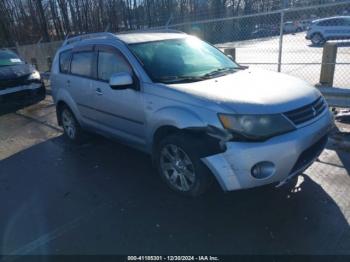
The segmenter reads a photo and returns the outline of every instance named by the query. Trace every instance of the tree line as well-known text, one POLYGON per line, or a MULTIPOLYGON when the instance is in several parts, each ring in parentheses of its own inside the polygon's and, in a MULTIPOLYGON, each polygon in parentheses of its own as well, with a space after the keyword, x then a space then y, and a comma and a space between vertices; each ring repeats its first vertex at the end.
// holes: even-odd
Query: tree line
POLYGON ((0 0, 0 46, 12 46, 16 44, 23 44, 36 43, 40 41, 45 42, 64 39, 69 34, 78 34, 91 32, 108 31, 115 32, 142 29, 166 25, 212 18, 242 15, 259 12, 265 12, 288 7, 319 4, 338 1, 339 0, 0 0))

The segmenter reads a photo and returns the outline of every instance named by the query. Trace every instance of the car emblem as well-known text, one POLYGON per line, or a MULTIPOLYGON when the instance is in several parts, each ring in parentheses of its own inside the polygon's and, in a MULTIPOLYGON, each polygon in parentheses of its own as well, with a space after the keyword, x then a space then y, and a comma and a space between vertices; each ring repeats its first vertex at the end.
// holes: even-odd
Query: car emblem
POLYGON ((313 106, 312 109, 312 113, 314 117, 315 117, 317 113, 315 108, 313 106))

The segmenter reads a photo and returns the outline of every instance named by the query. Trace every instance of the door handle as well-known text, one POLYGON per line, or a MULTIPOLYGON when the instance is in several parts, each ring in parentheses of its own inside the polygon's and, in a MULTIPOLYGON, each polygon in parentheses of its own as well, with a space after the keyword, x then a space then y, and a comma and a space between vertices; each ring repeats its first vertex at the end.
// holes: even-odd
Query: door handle
POLYGON ((70 85, 70 80, 67 80, 66 83, 66 87, 68 87, 69 89, 70 85))
POLYGON ((96 94, 100 96, 101 95, 103 94, 101 89, 100 88, 96 88, 95 93, 96 91, 96 94))

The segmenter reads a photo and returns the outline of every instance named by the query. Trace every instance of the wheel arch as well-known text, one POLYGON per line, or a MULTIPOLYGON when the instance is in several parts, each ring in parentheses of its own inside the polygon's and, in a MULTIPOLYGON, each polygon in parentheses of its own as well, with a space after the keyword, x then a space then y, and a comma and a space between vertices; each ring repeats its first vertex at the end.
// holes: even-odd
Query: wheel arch
POLYGON ((167 126, 162 126, 158 128, 154 134, 153 139, 152 151, 152 155, 162 139, 166 137, 174 134, 178 134, 183 135, 189 137, 194 140, 200 140, 200 144, 204 145, 202 147, 203 155, 207 155, 214 154, 219 152, 223 152, 225 150, 220 143, 222 141, 217 137, 212 136, 209 132, 210 127, 188 127, 180 129, 180 128, 174 126, 166 125, 167 126))
POLYGON ((202 119, 195 113, 185 108, 177 107, 166 107, 154 112, 148 120, 148 131, 146 135, 147 137, 147 146, 149 151, 153 152, 153 147, 159 139, 166 135, 170 134, 174 132, 178 132, 184 129, 191 127, 205 127, 206 125, 202 119))
MULTIPOLYGON (((158 128, 154 135, 154 140, 152 156, 152 163, 155 168, 159 168, 159 164, 161 152, 162 147, 159 145, 167 145, 161 142, 168 137, 173 136, 175 137, 180 136, 182 141, 186 141, 185 144, 192 146, 200 160, 199 160, 207 172, 208 178, 212 182, 218 186, 222 187, 218 179, 203 160, 206 156, 215 155, 224 152, 226 149, 226 147, 221 145, 221 140, 209 135, 209 131, 210 127, 204 128, 186 128, 180 129, 176 127, 172 126, 163 126, 158 128)), ((185 151, 187 154, 189 152, 185 151)))
POLYGON ((183 132, 183 129, 181 129, 172 125, 166 125, 158 127, 158 129, 154 132, 153 137, 153 147, 155 147, 164 137, 177 133, 183 132))
POLYGON ((61 112, 64 107, 68 107, 69 109, 69 107, 63 100, 59 100, 61 101, 58 101, 56 107, 56 111, 57 121, 59 126, 62 126, 62 123, 61 112))
POLYGON ((62 125, 61 118, 61 114, 60 116, 61 110, 65 107, 67 107, 73 114, 75 118, 78 122, 81 126, 82 125, 81 120, 81 116, 76 105, 73 101, 69 102, 67 100, 63 99, 58 99, 56 103, 56 112, 58 124, 61 126, 62 125))
POLYGON ((61 124, 60 114, 60 110, 62 110, 63 106, 66 106, 71 110, 79 124, 82 125, 81 120, 81 116, 78 107, 76 103, 71 96, 68 91, 63 88, 60 88, 57 92, 54 97, 54 99, 56 106, 56 111, 58 123, 61 124))
POLYGON ((317 31, 313 32, 310 36, 311 39, 314 35, 318 34, 324 39, 325 39, 324 35, 319 31, 317 31))

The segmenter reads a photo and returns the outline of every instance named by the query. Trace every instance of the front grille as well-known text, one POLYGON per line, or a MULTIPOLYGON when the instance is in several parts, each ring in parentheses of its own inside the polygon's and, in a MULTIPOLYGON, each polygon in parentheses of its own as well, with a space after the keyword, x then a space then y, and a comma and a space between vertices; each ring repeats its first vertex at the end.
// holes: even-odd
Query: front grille
POLYGON ((26 85, 30 83, 31 82, 26 79, 28 79, 28 75, 25 75, 17 78, 5 80, 0 80, 0 90, 13 87, 24 85, 26 85))
POLYGON ((310 120, 311 120, 321 114, 327 107, 327 106, 323 97, 322 96, 312 103, 294 110, 290 111, 284 113, 284 115, 296 125, 299 125, 310 120))
POLYGON ((292 174, 295 172, 299 171, 304 168, 311 164, 313 160, 320 155, 326 145, 326 144, 328 140, 328 135, 327 135, 323 137, 310 147, 303 151, 297 160, 290 174, 292 174))

